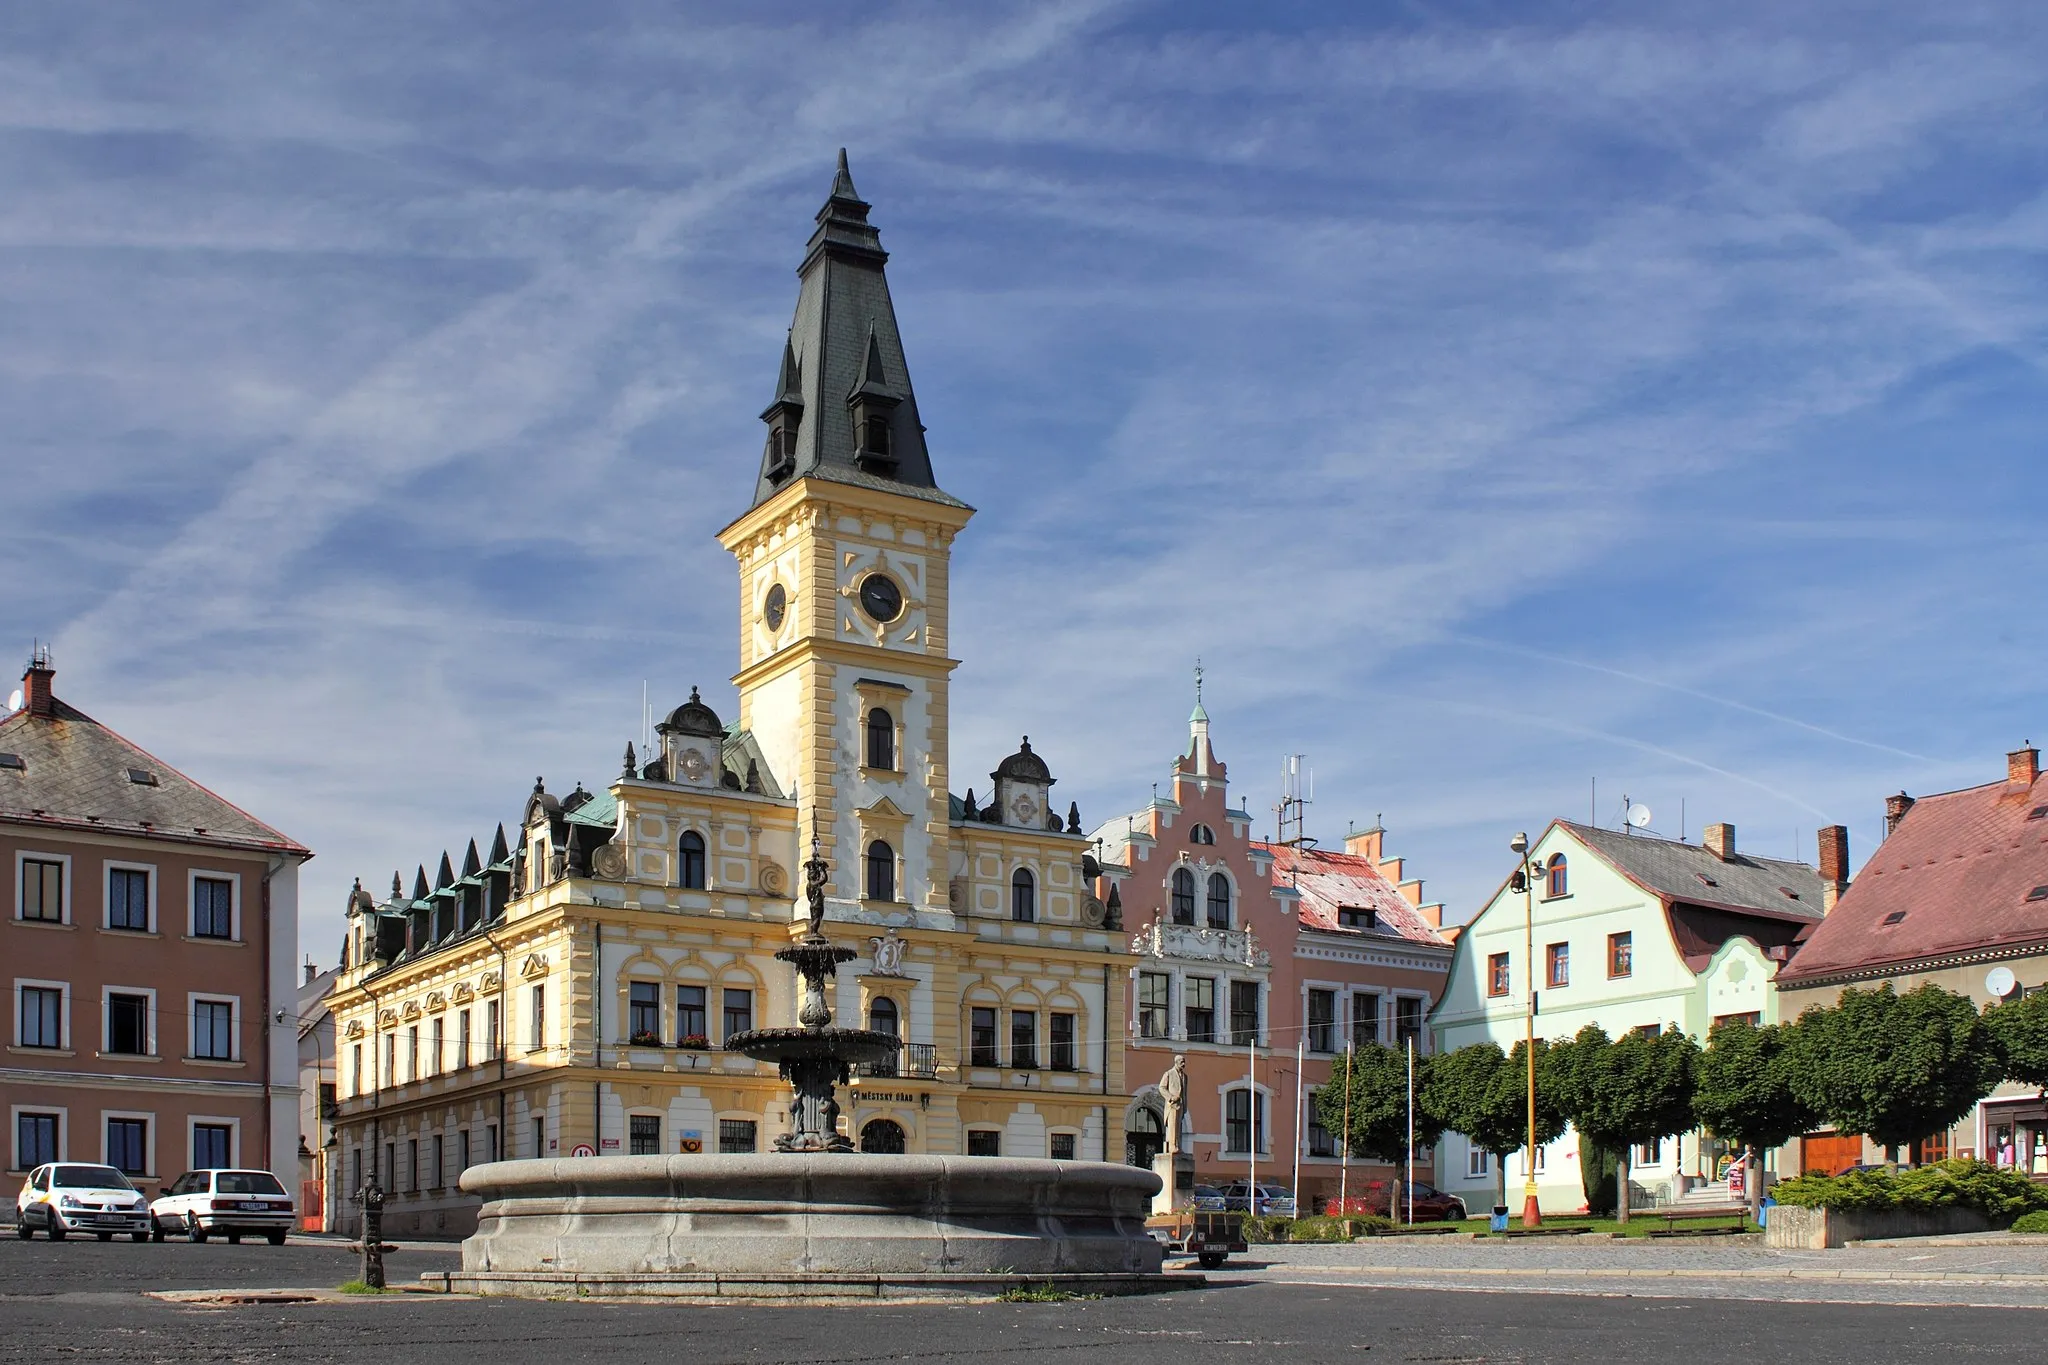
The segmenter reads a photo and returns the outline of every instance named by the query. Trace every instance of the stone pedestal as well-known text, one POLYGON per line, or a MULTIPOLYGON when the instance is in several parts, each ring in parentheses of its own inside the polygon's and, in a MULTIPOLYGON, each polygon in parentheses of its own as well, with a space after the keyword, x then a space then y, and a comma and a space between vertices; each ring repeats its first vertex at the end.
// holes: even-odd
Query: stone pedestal
POLYGON ((1154 1157, 1152 1170, 1161 1182, 1161 1188, 1152 1198, 1151 1211, 1155 1216, 1180 1212, 1192 1206, 1193 1161, 1191 1156, 1161 1152, 1154 1157))

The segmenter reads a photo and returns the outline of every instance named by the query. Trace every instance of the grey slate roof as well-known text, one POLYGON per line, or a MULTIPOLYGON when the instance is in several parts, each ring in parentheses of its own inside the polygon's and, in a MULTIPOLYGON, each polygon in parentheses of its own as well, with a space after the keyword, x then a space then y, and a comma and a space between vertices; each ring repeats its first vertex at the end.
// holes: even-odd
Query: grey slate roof
POLYGON ((1756 857, 1737 851, 1733 859, 1726 862, 1702 846, 1561 821, 1557 822, 1631 879, 1666 899, 1694 905, 1817 922, 1823 918, 1823 884, 1816 869, 1800 862, 1756 857))
POLYGON ((0 820, 30 824, 57 825, 310 857, 310 850, 258 820, 62 700, 56 698, 52 717, 36 716, 25 710, 0 720, 0 753, 17 755, 23 767, 0 766, 0 820), (130 779, 130 768, 154 776, 154 785, 130 779))
POLYGON ((894 492, 959 508, 966 505, 937 488, 884 272, 887 255, 867 217, 870 206, 855 193, 842 150, 833 192, 819 212, 800 272, 800 290, 789 340, 775 386, 778 403, 789 392, 791 360, 804 411, 798 428, 794 472, 778 481, 769 476, 774 452, 765 450, 753 505, 759 505, 795 479, 809 477, 894 492), (899 400, 889 415, 891 447, 898 462, 893 477, 862 469, 854 461, 857 443, 848 400, 864 385, 899 400))

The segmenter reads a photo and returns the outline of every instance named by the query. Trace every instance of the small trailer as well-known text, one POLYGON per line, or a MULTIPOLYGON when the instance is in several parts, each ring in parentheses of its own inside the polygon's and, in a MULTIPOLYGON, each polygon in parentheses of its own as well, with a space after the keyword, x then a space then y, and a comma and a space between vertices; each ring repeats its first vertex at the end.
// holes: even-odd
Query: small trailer
POLYGON ((1229 1252, 1247 1252, 1248 1246, 1243 1236, 1244 1213, 1189 1209, 1148 1217, 1145 1225, 1149 1233, 1171 1253, 1196 1257, 1202 1269, 1221 1268, 1229 1252))

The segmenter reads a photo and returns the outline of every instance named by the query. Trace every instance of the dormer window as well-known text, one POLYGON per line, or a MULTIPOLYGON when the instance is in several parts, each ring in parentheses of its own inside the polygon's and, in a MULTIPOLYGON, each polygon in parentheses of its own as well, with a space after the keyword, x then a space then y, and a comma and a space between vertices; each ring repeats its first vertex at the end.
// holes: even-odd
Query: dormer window
POLYGON ((797 441, 797 420, 793 414, 789 419, 772 427, 769 436, 769 452, 768 478, 778 482, 787 478, 794 472, 797 441))
POLYGON ((863 448, 867 454, 887 459, 891 457, 890 427, 887 418, 882 416, 870 416, 866 420, 863 436, 863 448))

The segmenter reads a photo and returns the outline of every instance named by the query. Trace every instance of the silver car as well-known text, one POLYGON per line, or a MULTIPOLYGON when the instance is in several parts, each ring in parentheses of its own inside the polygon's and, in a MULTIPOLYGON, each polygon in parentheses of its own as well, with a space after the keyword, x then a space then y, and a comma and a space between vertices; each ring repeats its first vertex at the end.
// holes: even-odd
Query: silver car
POLYGON ((273 1245, 283 1245, 296 1217, 292 1198, 271 1171, 211 1168, 184 1173, 149 1207, 151 1239, 161 1242, 168 1231, 180 1231, 192 1242, 204 1242, 214 1233, 223 1234, 230 1243, 239 1243, 244 1232, 264 1236, 273 1245))

